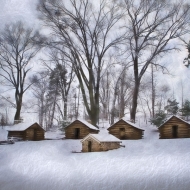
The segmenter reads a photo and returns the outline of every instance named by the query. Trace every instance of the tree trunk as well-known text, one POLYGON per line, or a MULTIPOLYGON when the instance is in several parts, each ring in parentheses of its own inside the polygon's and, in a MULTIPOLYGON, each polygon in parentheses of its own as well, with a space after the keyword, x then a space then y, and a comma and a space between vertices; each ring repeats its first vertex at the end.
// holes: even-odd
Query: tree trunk
POLYGON ((67 98, 65 98, 64 101, 64 120, 67 120, 67 98))
POLYGON ((135 123, 136 116, 137 104, 139 89, 139 83, 141 82, 137 81, 136 80, 133 94, 132 103, 132 107, 130 113, 130 117, 131 121, 135 123))
POLYGON ((154 79, 153 67, 153 63, 151 66, 151 70, 152 80, 151 79, 152 87, 152 118, 154 118, 155 110, 154 112, 155 104, 155 92, 154 79))
POLYGON ((132 107, 130 111, 130 116, 131 122, 134 122, 135 124, 136 114, 137 107, 138 95, 139 91, 140 81, 138 70, 138 57, 136 57, 134 61, 134 74, 135 82, 133 94, 132 103, 132 107))
POLYGON ((19 120, 22 118, 20 118, 22 103, 22 94, 18 95, 19 94, 15 93, 16 105, 16 112, 14 118, 14 120, 19 120))

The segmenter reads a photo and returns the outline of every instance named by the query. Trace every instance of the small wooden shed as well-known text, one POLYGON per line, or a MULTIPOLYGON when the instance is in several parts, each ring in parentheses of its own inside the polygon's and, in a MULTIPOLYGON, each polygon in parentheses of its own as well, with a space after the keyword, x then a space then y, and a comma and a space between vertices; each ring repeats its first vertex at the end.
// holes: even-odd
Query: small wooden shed
POLYGON ((90 134, 85 137, 85 138, 81 140, 82 146, 82 152, 95 152, 106 151, 115 149, 120 148, 120 143, 122 142, 121 140, 117 138, 112 135, 108 134, 104 135, 100 134, 90 134))
POLYGON ((6 128, 6 129, 8 132, 8 138, 12 138, 10 137, 16 138, 14 137, 24 140, 31 140, 33 141, 44 140, 44 137, 45 131, 37 122, 33 123, 33 122, 31 123, 19 123, 12 126, 6 128))
POLYGON ((139 128, 133 123, 129 121, 123 120, 125 119, 121 119, 115 123, 107 129, 109 132, 111 134, 120 139, 126 140, 129 139, 142 139, 144 134, 144 130, 139 128))
POLYGON ((175 116, 173 115, 164 122, 159 128, 159 138, 162 139, 181 138, 189 138, 190 136, 190 124, 177 116, 175 116))
POLYGON ((94 126, 86 121, 78 119, 76 120, 66 127, 65 128, 65 138, 68 139, 81 139, 88 135, 90 133, 98 134, 97 133, 99 132, 98 128, 94 126))

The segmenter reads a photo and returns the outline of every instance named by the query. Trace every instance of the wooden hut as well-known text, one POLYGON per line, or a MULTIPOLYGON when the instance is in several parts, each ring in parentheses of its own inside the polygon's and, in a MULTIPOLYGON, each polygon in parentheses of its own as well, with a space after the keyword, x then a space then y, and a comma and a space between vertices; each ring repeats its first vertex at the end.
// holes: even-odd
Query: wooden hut
POLYGON ((172 116, 164 122, 159 128, 159 138, 162 139, 181 138, 189 138, 190 136, 190 124, 182 119, 176 116, 172 116))
POLYGON ((120 139, 126 140, 129 139, 142 139, 142 138, 144 134, 144 130, 139 128, 133 123, 129 121, 123 120, 125 119, 121 119, 115 123, 110 127, 107 129, 109 132, 111 134, 120 139))
POLYGON ((81 139, 88 135, 90 133, 98 134, 97 133, 99 132, 98 128, 94 126, 86 121, 85 121, 78 119, 76 120, 66 127, 65 128, 65 138, 68 139, 81 139))
POLYGON ((82 152, 95 152, 106 151, 116 149, 120 147, 121 145, 120 146, 121 141, 117 138, 112 135, 108 134, 107 135, 97 134, 90 134, 85 137, 85 138, 81 140, 82 146, 82 152))
POLYGON ((40 140, 44 140, 44 136, 45 130, 37 123, 19 123, 5 129, 8 131, 8 138, 16 138, 24 140, 31 140, 35 141, 40 140))

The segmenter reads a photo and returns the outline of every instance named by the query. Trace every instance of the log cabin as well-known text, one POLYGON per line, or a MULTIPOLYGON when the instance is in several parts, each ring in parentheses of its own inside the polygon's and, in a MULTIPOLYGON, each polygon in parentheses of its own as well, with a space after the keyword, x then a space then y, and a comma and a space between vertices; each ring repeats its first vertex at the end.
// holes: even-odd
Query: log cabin
POLYGON ((82 152, 98 152, 111 150, 115 149, 120 148, 121 145, 120 144, 122 141, 114 136, 109 134, 105 135, 99 134, 90 134, 86 136, 86 137, 81 140, 82 146, 82 152))
POLYGON ((33 141, 44 140, 44 137, 45 131, 37 122, 33 123, 34 122, 30 123, 19 123, 12 126, 6 128, 6 129, 8 132, 8 138, 17 138, 23 140, 29 140, 33 141))
POLYGON ((98 128, 94 126, 86 121, 78 119, 76 120, 66 127, 65 128, 65 138, 68 139, 81 139, 88 135, 90 133, 97 134, 99 132, 98 128))
POLYGON ((159 130, 159 137, 160 139, 164 139, 181 138, 189 138, 190 136, 190 124, 184 120, 174 115, 169 118, 158 128, 159 130))
POLYGON ((109 132, 109 133, 122 140, 135 139, 142 139, 144 134, 144 130, 137 127, 137 125, 129 121, 123 120, 125 119, 121 119, 115 123, 107 129, 109 132))

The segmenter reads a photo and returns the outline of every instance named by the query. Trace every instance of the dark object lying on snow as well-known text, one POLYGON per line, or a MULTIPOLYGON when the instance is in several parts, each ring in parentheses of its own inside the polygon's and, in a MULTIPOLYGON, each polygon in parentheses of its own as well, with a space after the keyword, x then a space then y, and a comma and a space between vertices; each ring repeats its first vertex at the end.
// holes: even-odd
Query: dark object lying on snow
POLYGON ((6 140, 8 141, 0 141, 0 145, 15 144, 14 143, 14 141, 10 140, 6 140))

